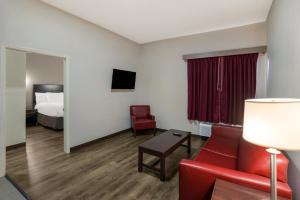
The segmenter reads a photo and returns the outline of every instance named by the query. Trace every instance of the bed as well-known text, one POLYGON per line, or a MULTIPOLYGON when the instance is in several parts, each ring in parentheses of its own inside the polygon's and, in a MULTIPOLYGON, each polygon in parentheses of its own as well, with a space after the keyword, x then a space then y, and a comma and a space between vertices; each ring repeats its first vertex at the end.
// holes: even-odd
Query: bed
POLYGON ((37 123, 43 126, 57 130, 62 130, 63 128, 64 109, 63 100, 63 85, 51 84, 34 84, 33 87, 33 108, 38 111, 37 112, 37 123))

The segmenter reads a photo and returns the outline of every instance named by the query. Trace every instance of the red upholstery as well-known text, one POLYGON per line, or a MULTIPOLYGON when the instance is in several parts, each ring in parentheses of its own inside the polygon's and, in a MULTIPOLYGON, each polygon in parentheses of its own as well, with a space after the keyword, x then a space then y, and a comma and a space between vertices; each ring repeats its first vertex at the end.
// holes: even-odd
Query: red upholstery
POLYGON ((205 162, 214 165, 225 167, 225 168, 236 169, 237 163, 237 159, 235 158, 224 156, 223 155, 214 153, 206 150, 202 150, 199 154, 194 160, 200 162, 205 162))
POLYGON ((133 105, 135 106, 131 106, 130 109, 131 115, 136 117, 137 118, 148 118, 148 117, 150 114, 150 106, 146 105, 133 105))
POLYGON ((238 150, 238 142, 237 142, 234 140, 226 138, 220 137, 214 137, 214 139, 210 140, 208 140, 206 144, 203 148, 204 149, 211 152, 225 156, 235 158, 235 159, 237 158, 238 150))
MULTIPOLYGON (((270 178, 270 157, 268 151, 267 153, 264 147, 257 146, 250 143, 242 139, 241 139, 240 143, 239 152, 239 158, 241 158, 238 164, 238 170, 259 175, 270 178)), ((283 154, 279 154, 278 156, 277 154, 277 177, 278 181, 285 182, 287 182, 287 176, 288 160, 283 154)))
POLYGON ((132 127, 135 132, 139 130, 150 129, 155 129, 156 127, 156 123, 155 118, 150 112, 150 106, 148 105, 134 105, 130 106, 131 124, 132 127))
MULTIPOLYGON (((265 150, 265 148, 254 145, 247 142, 242 139, 242 127, 235 127, 219 125, 214 125, 212 129, 212 135, 208 140, 198 155, 194 160, 181 160, 179 168, 179 200, 193 200, 210 199, 216 178, 218 178, 249 187, 268 192, 270 191, 270 168, 269 155, 265 150)), ((283 154, 279 154, 277 161, 277 174, 278 178, 277 185, 278 195, 289 198, 292 198, 292 192, 287 182, 287 174, 288 160, 283 154)))

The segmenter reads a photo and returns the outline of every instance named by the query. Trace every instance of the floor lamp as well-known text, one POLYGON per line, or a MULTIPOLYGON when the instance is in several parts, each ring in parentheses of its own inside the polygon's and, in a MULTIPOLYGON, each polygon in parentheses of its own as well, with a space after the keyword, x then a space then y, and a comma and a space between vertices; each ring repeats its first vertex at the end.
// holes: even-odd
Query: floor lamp
POLYGON ((278 150, 300 150, 300 126, 299 122, 300 118, 300 99, 253 99, 249 100, 246 100, 245 105, 243 135, 244 140, 257 145, 267 147, 267 152, 270 153, 271 181, 271 200, 277 200, 277 167, 276 156, 281 152, 278 150))

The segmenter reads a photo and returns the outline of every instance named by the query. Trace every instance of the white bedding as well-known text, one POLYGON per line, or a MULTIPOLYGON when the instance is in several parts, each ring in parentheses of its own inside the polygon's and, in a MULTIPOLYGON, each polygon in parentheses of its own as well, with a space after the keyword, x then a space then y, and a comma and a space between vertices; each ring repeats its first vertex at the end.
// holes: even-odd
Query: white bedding
POLYGON ((37 109, 38 113, 49 116, 56 117, 63 117, 64 113, 64 108, 63 103, 55 102, 42 102, 44 103, 40 103, 35 106, 35 109, 37 109))

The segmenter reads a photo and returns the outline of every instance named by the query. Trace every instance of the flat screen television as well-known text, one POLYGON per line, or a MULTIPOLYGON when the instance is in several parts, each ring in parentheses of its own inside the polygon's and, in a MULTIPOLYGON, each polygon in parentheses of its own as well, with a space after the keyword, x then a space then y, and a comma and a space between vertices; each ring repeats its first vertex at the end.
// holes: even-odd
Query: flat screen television
POLYGON ((111 89, 134 89, 135 87, 136 72, 126 71, 125 70, 113 69, 112 84, 111 89))

